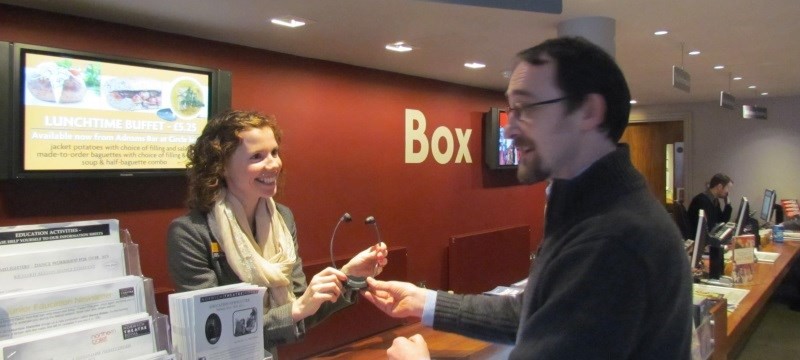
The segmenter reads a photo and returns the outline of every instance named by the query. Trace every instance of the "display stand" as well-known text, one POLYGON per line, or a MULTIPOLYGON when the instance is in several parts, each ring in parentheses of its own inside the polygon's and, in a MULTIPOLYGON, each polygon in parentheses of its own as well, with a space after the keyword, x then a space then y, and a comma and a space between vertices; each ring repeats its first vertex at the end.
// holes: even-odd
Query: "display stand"
POLYGON ((143 276, 139 261, 138 245, 133 242, 127 230, 119 231, 118 220, 104 220, 0 227, 0 264, 4 265, 5 275, 15 281, 4 281, 0 291, 0 335, 0 359, 65 357, 102 359, 133 358, 144 360, 158 360, 175 359, 169 352, 169 318, 156 310, 152 279, 143 276))

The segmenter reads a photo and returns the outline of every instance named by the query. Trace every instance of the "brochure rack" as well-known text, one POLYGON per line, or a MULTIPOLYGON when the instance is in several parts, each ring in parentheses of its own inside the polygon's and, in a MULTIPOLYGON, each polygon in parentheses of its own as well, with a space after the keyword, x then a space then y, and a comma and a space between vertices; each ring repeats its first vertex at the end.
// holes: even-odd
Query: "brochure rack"
POLYGON ((144 360, 175 359, 170 353, 169 322, 166 315, 157 312, 152 279, 143 276, 139 262, 138 245, 133 242, 127 230, 120 231, 117 219, 104 220, 0 227, 0 307, 0 359, 37 358, 83 358, 106 359, 133 358, 144 360))

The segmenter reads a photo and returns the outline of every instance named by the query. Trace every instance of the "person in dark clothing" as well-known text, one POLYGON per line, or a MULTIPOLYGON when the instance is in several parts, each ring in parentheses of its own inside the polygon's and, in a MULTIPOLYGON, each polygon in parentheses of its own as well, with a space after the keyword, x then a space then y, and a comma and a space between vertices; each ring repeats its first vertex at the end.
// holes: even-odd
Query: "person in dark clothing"
MULTIPOLYGON (((461 295, 419 288, 407 282, 368 280, 369 288, 363 296, 391 317, 419 317, 426 326, 484 340, 514 345, 509 359, 689 359, 691 344, 692 277, 681 234, 664 208, 648 189, 645 179, 632 165, 628 146, 618 142, 628 123, 630 94, 621 70, 605 51, 581 38, 566 37, 550 40, 520 53, 507 89, 509 123, 504 131, 519 151, 518 179, 527 185, 551 180, 544 223, 544 239, 529 273, 525 291, 517 296, 461 295)), ((430 359, 430 354, 424 339, 418 334, 409 338, 397 337, 387 352, 390 359, 430 359)))
POLYGON ((731 219, 732 209, 728 196, 733 185, 733 181, 727 175, 720 173, 716 173, 711 179, 706 190, 693 198, 687 211, 690 222, 691 229, 694 230, 697 226, 699 210, 704 210, 709 230, 713 229, 717 224, 727 222, 731 219), (724 208, 721 207, 720 201, 724 201, 724 208))

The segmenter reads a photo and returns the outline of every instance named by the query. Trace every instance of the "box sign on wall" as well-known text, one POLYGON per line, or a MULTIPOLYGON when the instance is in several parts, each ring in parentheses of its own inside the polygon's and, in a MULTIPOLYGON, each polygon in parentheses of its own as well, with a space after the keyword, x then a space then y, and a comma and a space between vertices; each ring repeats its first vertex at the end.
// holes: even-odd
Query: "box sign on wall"
POLYGON ((445 126, 440 126, 436 128, 430 136, 426 133, 427 123, 425 116, 421 111, 413 109, 405 109, 405 163, 421 163, 425 161, 430 153, 434 160, 440 164, 455 163, 472 163, 471 155, 469 152, 468 143, 473 129, 465 129, 456 128, 454 132, 445 126), (441 149, 439 145, 444 140, 444 150, 441 149), (457 139, 457 144, 453 141, 457 139))

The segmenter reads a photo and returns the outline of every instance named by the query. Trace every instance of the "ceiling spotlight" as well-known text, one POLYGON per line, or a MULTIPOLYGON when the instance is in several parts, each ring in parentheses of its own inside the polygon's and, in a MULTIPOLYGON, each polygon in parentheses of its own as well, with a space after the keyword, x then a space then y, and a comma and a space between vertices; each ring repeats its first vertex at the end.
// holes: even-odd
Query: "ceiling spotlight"
POLYGON ((631 104, 633 105, 638 103, 638 101, 634 99, 631 99, 630 101, 630 105, 631 104))
POLYGON ((692 50, 694 51, 690 51, 688 54, 693 56, 698 55, 701 53, 701 52, 697 50, 692 50))
POLYGON ((407 52, 413 50, 413 47, 406 43, 402 41, 401 41, 390 44, 385 45, 385 49, 392 51, 399 52, 407 52))
POLYGON ((714 66, 715 71, 716 70, 720 70, 725 68, 725 66, 723 65, 718 65, 714 66))
POLYGON ((767 96, 768 94, 768 92, 762 92, 761 95, 763 96, 767 96))
POLYGON ((506 70, 501 73, 502 77, 507 79, 511 77, 512 71, 508 70, 506 70))
POLYGON ((750 89, 756 89, 756 86, 755 85, 751 85, 747 87, 750 89))
POLYGON ((660 31, 656 31, 655 30, 654 35, 659 36, 665 35, 669 33, 667 30, 658 30, 660 31))
POLYGON ((269 21, 274 24, 287 27, 294 28, 300 27, 306 25, 309 21, 305 19, 295 17, 287 16, 282 17, 273 18, 269 21))
POLYGON ((737 77, 733 77, 733 80, 738 81, 738 80, 742 80, 742 77, 738 76, 737 77))
POLYGON ((485 68, 486 66, 485 64, 476 62, 469 62, 464 64, 465 67, 473 69, 478 69, 485 68))

